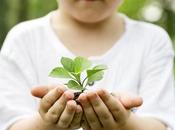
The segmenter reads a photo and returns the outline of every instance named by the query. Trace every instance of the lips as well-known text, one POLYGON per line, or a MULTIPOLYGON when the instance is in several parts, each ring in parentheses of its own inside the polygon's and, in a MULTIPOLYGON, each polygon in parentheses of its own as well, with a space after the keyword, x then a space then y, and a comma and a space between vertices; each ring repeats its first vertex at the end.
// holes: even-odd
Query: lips
POLYGON ((93 5, 98 3, 102 1, 103 0, 79 0, 80 3, 83 3, 87 5, 93 5))
POLYGON ((97 0, 79 0, 81 1, 92 2, 99 1, 97 0))

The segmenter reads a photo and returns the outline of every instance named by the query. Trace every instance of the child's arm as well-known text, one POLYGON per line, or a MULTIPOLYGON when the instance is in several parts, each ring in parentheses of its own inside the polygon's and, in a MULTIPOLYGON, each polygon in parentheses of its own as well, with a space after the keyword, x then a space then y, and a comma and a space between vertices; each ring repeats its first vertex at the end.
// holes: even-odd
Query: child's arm
MULTIPOLYGON (((40 102, 40 106, 39 110, 40 116, 39 114, 32 118, 24 120, 19 121, 13 125, 12 126, 9 130, 54 130, 70 130, 80 127, 81 116, 82 114, 82 110, 80 106, 76 104, 74 100, 72 100, 73 98, 73 93, 64 90, 59 87, 57 87, 51 90, 44 96, 43 97, 40 102), (76 125, 80 124, 79 125, 79 126, 76 125)), ((32 94, 37 94, 35 93, 34 93, 32 94)))
POLYGON ((158 120, 150 117, 151 118, 145 117, 140 117, 133 113, 131 113, 129 120, 128 119, 127 123, 122 130, 167 130, 167 126, 165 124, 158 120))
POLYGON ((142 130, 166 130, 166 126, 164 124, 157 120, 153 118, 142 118, 137 116, 129 110, 125 109, 119 100, 118 100, 113 96, 112 96, 107 92, 103 90, 101 90, 96 93, 92 92, 89 92, 85 94, 81 94, 79 98, 79 100, 82 105, 86 119, 86 120, 83 126, 84 130, 89 130, 87 129, 94 130, 142 130))
POLYGON ((41 115, 37 115, 32 117, 27 119, 21 120, 13 124, 9 129, 10 130, 57 130, 53 128, 49 128, 45 127, 45 126, 40 116, 41 115))

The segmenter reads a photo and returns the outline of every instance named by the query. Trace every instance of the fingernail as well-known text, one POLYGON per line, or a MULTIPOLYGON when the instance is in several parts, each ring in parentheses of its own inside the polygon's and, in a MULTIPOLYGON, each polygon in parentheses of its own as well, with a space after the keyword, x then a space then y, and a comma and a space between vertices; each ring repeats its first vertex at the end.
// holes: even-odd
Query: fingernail
POLYGON ((78 101, 79 100, 82 104, 83 103, 87 102, 87 99, 86 94, 82 93, 79 97, 78 101))
POLYGON ((97 99, 98 98, 97 94, 93 92, 89 92, 88 95, 89 98, 92 99, 97 99))
POLYGON ((73 93, 69 92, 71 91, 66 91, 65 93, 64 91, 65 98, 68 100, 72 100, 74 97, 73 93))

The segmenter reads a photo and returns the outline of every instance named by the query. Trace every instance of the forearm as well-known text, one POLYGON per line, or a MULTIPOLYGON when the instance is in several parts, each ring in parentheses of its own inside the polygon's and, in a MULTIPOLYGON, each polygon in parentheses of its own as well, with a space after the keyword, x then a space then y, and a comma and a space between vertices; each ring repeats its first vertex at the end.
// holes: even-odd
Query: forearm
POLYGON ((26 119, 17 121, 17 122, 12 125, 9 129, 10 130, 60 130, 60 129, 50 126, 49 127, 45 125, 45 124, 39 115, 34 115, 36 116, 26 119))
POLYGON ((164 124, 160 121, 153 118, 140 117, 132 113, 129 119, 128 120, 128 121, 125 126, 122 130, 167 130, 167 128, 165 124, 164 124))

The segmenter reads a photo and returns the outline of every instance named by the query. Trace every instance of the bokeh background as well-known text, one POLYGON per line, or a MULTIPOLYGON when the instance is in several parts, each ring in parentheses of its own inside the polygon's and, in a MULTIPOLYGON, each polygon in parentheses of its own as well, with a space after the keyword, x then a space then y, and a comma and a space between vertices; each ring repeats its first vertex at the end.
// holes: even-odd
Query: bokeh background
MULTIPOLYGON (((175 0, 124 0, 124 1, 120 8, 120 11, 124 13, 130 17, 134 19, 150 22, 161 26, 166 29, 169 34, 170 35, 174 45, 175 47, 175 0)), ((6 36, 8 31, 15 25, 19 22, 36 18, 46 15, 48 12, 57 8, 57 5, 56 0, 0 0, 0 47, 1 47, 6 36)))

